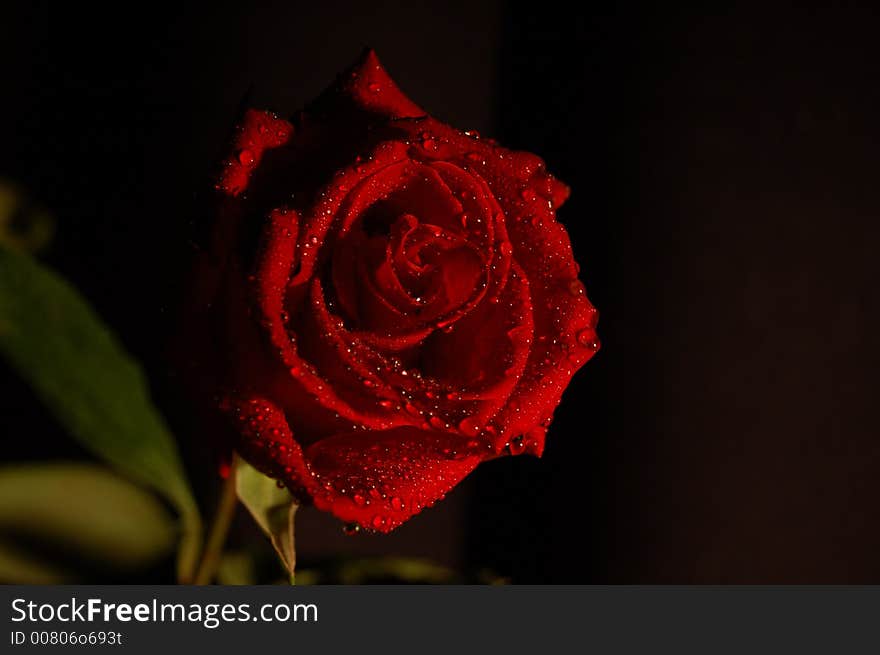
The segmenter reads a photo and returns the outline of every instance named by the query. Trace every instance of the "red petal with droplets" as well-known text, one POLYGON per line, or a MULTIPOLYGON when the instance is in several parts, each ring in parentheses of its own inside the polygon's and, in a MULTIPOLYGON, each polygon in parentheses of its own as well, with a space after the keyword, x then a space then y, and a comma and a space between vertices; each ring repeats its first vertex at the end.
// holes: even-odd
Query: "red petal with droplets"
POLYGON ((271 401, 259 396, 249 395, 234 395, 222 399, 221 409, 229 415, 237 425, 241 438, 238 448, 239 452, 257 468, 270 477, 284 481, 294 493, 307 498, 318 492, 320 488, 309 468, 301 447, 294 437, 283 411, 271 401))
POLYGON ((373 121, 378 117, 386 119, 411 118, 425 115, 424 111, 403 94, 382 66, 375 52, 371 49, 366 49, 356 63, 347 71, 341 74, 336 85, 324 93, 316 102, 313 108, 322 111, 338 111, 350 114, 368 115, 373 121))
POLYGON ((232 196, 238 196, 247 188, 251 175, 259 165, 265 151, 272 148, 276 148, 287 142, 293 131, 292 125, 268 112, 249 109, 245 113, 241 124, 236 129, 233 141, 232 153, 223 163, 223 168, 217 185, 218 189, 232 196))
POLYGON ((354 522, 365 528, 387 533, 415 514, 439 500, 473 470, 483 457, 483 453, 474 451, 477 444, 457 435, 400 428, 395 430, 367 435, 360 433, 338 435, 315 444, 308 449, 310 464, 324 489, 314 497, 315 505, 347 522, 354 522))

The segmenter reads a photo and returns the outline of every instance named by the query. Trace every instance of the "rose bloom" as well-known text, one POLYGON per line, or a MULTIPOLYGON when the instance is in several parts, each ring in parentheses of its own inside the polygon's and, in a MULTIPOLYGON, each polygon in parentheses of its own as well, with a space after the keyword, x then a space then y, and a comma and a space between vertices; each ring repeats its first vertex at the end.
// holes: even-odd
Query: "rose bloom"
POLYGON ((482 461, 504 455, 541 454, 553 412, 573 374, 597 352, 596 312, 586 297, 566 232, 554 215, 569 195, 569 188, 549 174, 539 156, 505 149, 475 133, 461 132, 430 117, 399 90, 370 50, 329 89, 289 122, 267 112, 247 109, 233 135, 230 153, 219 175, 210 245, 200 253, 192 323, 197 335, 189 353, 234 430, 234 448, 258 469, 282 482, 300 499, 357 526, 386 533, 441 498, 482 461))

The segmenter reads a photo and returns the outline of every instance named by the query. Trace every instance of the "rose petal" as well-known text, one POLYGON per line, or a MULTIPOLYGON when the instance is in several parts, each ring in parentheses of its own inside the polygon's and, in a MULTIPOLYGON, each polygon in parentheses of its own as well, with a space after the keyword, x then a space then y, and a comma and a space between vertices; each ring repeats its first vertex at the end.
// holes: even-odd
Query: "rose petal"
POLYGON ((322 94, 313 105, 314 110, 321 112, 347 114, 363 120, 365 116, 370 120, 408 118, 422 116, 426 113, 409 99, 398 87, 382 66, 375 52, 369 48, 364 50, 359 59, 350 69, 340 75, 336 84, 322 94))
POLYGON ((439 500, 473 470, 485 454, 476 450, 478 443, 458 435, 407 428, 399 428, 391 431, 367 434, 359 433, 340 434, 311 445, 306 454, 322 490, 312 498, 316 507, 332 513, 343 521, 355 523, 363 528, 387 533, 415 514, 439 500))
POLYGON ((292 125, 268 112, 250 109, 245 112, 241 123, 236 129, 232 144, 232 153, 223 161, 223 168, 216 186, 217 189, 231 196, 238 196, 247 188, 252 173, 259 165, 264 153, 268 149, 279 147, 288 141, 293 131, 292 125))
POLYGON ((497 420, 504 438, 512 438, 549 424, 550 418, 573 374, 597 352, 599 344, 595 331, 597 313, 585 294, 584 285, 580 282, 568 235, 547 203, 520 192, 518 212, 523 218, 508 225, 515 258, 522 266, 529 281, 537 339, 533 345, 528 364, 509 403, 497 420))
POLYGON ((514 264, 507 285, 496 302, 484 301, 472 312, 446 331, 435 332, 425 343, 421 352, 420 367, 425 374, 435 379, 448 388, 455 390, 454 401, 447 411, 460 412, 452 419, 457 426, 466 416, 472 419, 465 429, 476 426, 482 429, 506 402, 525 367, 530 351, 534 329, 528 283, 521 269, 514 264), (470 407, 461 405, 461 401, 475 401, 470 407))
POLYGON ((296 495, 310 497, 319 491, 319 487, 309 469, 300 444, 295 440, 284 412, 273 402, 260 396, 248 395, 234 395, 224 398, 219 407, 232 418, 241 436, 238 447, 239 452, 253 465, 267 476, 283 481, 296 495))

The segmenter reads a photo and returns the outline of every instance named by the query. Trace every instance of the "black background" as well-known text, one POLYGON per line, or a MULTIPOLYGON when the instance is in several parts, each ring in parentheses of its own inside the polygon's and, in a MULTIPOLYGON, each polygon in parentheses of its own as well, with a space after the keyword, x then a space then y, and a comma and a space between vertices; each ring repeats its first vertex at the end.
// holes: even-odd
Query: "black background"
MULTIPOLYGON (((509 146, 537 152, 575 192, 559 216, 569 230, 589 295, 600 311, 601 352, 577 375, 556 414, 544 459, 509 458, 484 465, 450 498, 388 537, 344 537, 330 518, 304 513, 298 542, 304 558, 348 551, 426 555, 468 570, 488 568, 517 582, 678 582, 683 583, 880 582, 880 432, 877 418, 878 220, 880 21, 868 3, 806 9, 776 3, 692 12, 627 3, 584 6, 455 1, 402 7, 390 2, 261 3, 259 7, 134 4, 99 10, 34 2, 4 7, 0 39, 0 175, 23 186, 58 217, 58 233, 45 259, 76 283, 149 370, 155 397, 184 435, 190 428, 174 391, 164 353, 188 256, 191 217, 243 93, 253 84, 252 103, 285 114, 309 100, 369 43, 415 102, 459 128, 475 128, 509 146)), ((4 369, 0 397, 5 451, 11 460, 67 456, 75 452, 22 383, 4 369)), ((193 477, 208 478, 188 449, 193 477)))

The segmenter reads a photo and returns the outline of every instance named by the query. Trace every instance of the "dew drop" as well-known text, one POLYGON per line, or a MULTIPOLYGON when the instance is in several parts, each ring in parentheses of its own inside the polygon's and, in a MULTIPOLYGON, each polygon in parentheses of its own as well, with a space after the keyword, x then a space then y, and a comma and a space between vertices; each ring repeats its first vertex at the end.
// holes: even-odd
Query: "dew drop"
POLYGON ((568 286, 568 289, 572 296, 576 296, 585 295, 585 288, 583 284, 579 280, 575 279, 570 282, 568 286))
POLYGON ((370 83, 368 86, 368 90, 372 93, 378 93, 381 89, 380 85, 376 83, 370 83))
POLYGON ((360 532, 360 526, 356 523, 347 523, 343 525, 343 533, 348 536, 352 536, 360 532))
POLYGON ((371 522, 372 526, 376 529, 380 529, 385 523, 385 519, 379 515, 373 517, 371 522))
POLYGON ((595 333, 592 329, 585 329, 577 334, 577 341, 583 346, 594 351, 598 349, 599 345, 595 333))
POLYGON ((353 502, 358 506, 363 506, 367 503, 365 497, 360 494, 354 494, 352 498, 353 502))
POLYGON ((403 509, 403 502, 400 497, 395 496, 390 499, 391 506, 395 511, 399 511, 403 509))
POLYGON ((250 149, 244 149, 239 152, 238 156, 239 162, 243 165, 248 166, 252 166, 255 162, 255 155, 250 149))
POLYGON ((511 440, 508 445, 508 449, 512 455, 518 455, 524 452, 525 448, 525 442, 523 436, 518 436, 511 440))
POLYGON ((473 437, 480 433, 481 428, 478 422, 472 417, 467 417, 460 422, 458 426, 459 430, 464 434, 468 436, 473 437))

